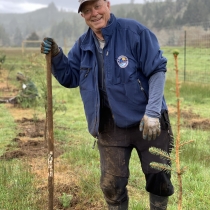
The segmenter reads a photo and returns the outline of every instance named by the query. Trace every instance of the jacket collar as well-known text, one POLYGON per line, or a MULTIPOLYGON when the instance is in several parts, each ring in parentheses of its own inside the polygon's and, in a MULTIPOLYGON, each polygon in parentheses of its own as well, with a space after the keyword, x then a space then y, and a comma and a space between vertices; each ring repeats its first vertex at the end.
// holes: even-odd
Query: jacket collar
MULTIPOLYGON (((94 33, 91 28, 89 28, 85 35, 85 36, 81 43, 81 49, 86 50, 91 50, 91 51, 95 48, 94 37, 93 38, 94 34, 92 33, 94 33)), ((111 12, 110 16, 110 20, 109 20, 107 25, 106 27, 102 29, 102 33, 104 38, 106 42, 107 43, 112 35, 116 25, 116 18, 111 12)))
POLYGON ((116 24, 116 18, 111 12, 110 19, 108 22, 107 26, 104 28, 102 28, 102 33, 105 40, 109 39, 109 37, 111 37, 113 33, 114 28, 115 30, 116 24))

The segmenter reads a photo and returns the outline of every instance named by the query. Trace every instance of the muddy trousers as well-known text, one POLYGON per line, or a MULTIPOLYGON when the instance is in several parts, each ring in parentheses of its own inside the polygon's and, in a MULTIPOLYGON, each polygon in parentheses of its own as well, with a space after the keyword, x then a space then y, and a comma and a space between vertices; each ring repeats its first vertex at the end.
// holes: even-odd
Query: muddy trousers
POLYGON ((115 210, 128 210, 128 194, 126 186, 127 186, 129 177, 129 162, 133 148, 136 149, 139 159, 139 163, 145 176, 146 182, 146 189, 150 194, 150 205, 151 210, 166 209, 168 197, 174 193, 173 186, 170 179, 171 177, 170 173, 161 172, 150 167, 150 162, 157 162, 170 165, 170 162, 150 153, 148 148, 153 147, 159 148, 169 153, 172 148, 172 140, 173 142, 172 134, 168 126, 169 121, 166 116, 161 116, 160 123, 161 121, 161 135, 155 140, 150 141, 142 139, 142 132, 139 131, 139 125, 123 129, 115 126, 111 117, 107 112, 103 118, 104 122, 100 124, 100 134, 98 140, 98 146, 100 154, 101 176, 100 185, 109 209, 115 210), (110 118, 107 120, 107 115, 110 118))
MULTIPOLYGON (((107 174, 104 176, 103 174, 102 177, 106 180, 101 180, 101 188, 103 192, 108 205, 108 209, 111 210, 128 210, 128 200, 129 202, 126 186, 127 180, 124 179, 126 178, 118 177, 113 181, 113 177, 109 177, 111 176, 107 174), (112 179, 113 183, 104 183, 108 180, 111 181, 112 179), (110 184, 114 186, 109 187, 110 184), (124 183, 124 187, 123 185, 124 183)), ((149 194, 150 210, 166 210, 167 208, 168 200, 168 196, 160 196, 150 193, 149 194)))

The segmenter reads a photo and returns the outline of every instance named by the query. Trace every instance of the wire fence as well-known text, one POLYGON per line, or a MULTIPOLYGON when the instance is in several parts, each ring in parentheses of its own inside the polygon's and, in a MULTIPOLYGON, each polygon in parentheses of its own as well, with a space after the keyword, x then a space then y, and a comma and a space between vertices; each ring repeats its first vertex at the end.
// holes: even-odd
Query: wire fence
MULTIPOLYGON (((168 68, 167 77, 170 78, 175 78, 174 64, 174 60, 172 52, 173 49, 178 49, 180 53, 178 57, 179 75, 181 81, 195 82, 197 83, 210 84, 210 21, 205 23, 196 23, 187 26, 183 26, 179 28, 166 28, 159 30, 156 29, 152 30, 156 35, 159 41, 161 48, 164 52, 164 56, 167 57, 168 61, 167 70, 168 68)), ((63 49, 66 55, 73 44, 72 39, 71 42, 65 39, 63 49)), ((24 53, 26 54, 30 52, 29 48, 25 47, 24 53)), ((16 63, 15 65, 16 67, 20 64, 16 63)), ((37 49, 37 52, 40 52, 40 49, 37 49)), ((0 52, 2 51, 0 48, 0 52)))
MULTIPOLYGON (((179 61, 179 70, 180 80, 183 81, 194 82, 208 84, 210 83, 210 23, 205 25, 209 27, 197 26, 186 26, 176 29, 169 29, 169 28, 158 31, 155 31, 165 55, 169 61, 172 61, 172 49, 178 49, 180 53, 178 63, 179 61)), ((174 77, 175 75, 173 62, 168 64, 168 77, 174 77)))

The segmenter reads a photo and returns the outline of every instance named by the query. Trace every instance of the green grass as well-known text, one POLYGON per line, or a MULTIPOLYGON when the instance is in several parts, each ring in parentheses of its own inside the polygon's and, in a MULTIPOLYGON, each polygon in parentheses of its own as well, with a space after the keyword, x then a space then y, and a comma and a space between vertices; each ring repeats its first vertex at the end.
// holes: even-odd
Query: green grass
POLYGON ((5 151, 6 147, 8 144, 12 144, 12 140, 16 135, 16 126, 14 121, 7 109, 6 109, 4 105, 1 104, 0 107, 1 111, 0 112, 0 157, 5 151))
POLYGON ((14 160, 16 161, 2 161, 1 159, 0 166, 0 203, 1 209, 10 210, 14 209, 17 210, 39 210, 36 206, 37 197, 36 192, 33 181, 34 181, 33 177, 30 171, 27 166, 26 166, 20 161, 14 160))
MULTIPOLYGON (((39 210, 36 206, 36 202, 38 198, 36 194, 36 190, 34 186, 34 179, 31 173, 29 166, 17 160, 10 161, 1 159, 0 164, 0 209, 9 210, 39 210)), ((16 135, 17 130, 16 129, 16 125, 13 118, 7 110, 4 105, 1 104, 0 107, 1 110, 0 115, 0 156, 6 151, 6 145, 15 146, 12 140, 16 135)))
MULTIPOLYGON (((209 108, 210 102, 210 85, 204 84, 193 83, 185 82, 181 82, 180 87, 180 98, 181 108, 185 110, 192 110, 192 112, 201 116, 205 118, 209 118, 210 116, 209 108)), ((166 82, 164 94, 168 105, 176 106, 176 90, 175 81, 171 80, 168 79, 166 82)))
POLYGON ((163 52, 163 55, 168 59, 167 70, 167 78, 170 79, 175 79, 174 62, 174 58, 172 53, 174 49, 178 49, 179 51, 178 59, 179 71, 179 76, 180 80, 185 81, 203 83, 207 84, 210 83, 210 74, 209 70, 210 62, 210 48, 196 48, 187 46, 186 51, 186 56, 184 56, 185 52, 183 47, 164 47, 162 48, 163 52))
MULTIPOLYGON (((54 136, 56 140, 61 143, 65 152, 62 156, 63 160, 68 163, 70 167, 74 169, 74 176, 79 179, 79 188, 80 205, 93 204, 98 203, 105 208, 106 206, 99 184, 100 176, 99 156, 97 147, 92 149, 94 139, 89 135, 88 131, 79 89, 68 89, 64 88, 53 78, 53 93, 56 103, 65 105, 67 111, 56 111, 54 115, 54 136)), ((195 210, 200 209, 205 210, 209 209, 210 203, 209 199, 210 195, 209 186, 210 173, 209 169, 210 155, 209 149, 210 137, 210 131, 205 131, 198 129, 192 129, 188 128, 182 124, 181 129, 181 141, 184 142, 191 140, 195 140, 193 142, 184 146, 180 154, 182 167, 188 167, 182 177, 183 181, 183 209, 195 210)), ((180 89, 181 105, 181 110, 190 111, 193 113, 209 119, 210 115, 209 109, 210 105, 210 85, 205 85, 197 83, 182 82, 180 89)), ((128 186, 130 199, 130 210, 145 210, 149 209, 148 200, 148 194, 145 190, 145 180, 144 175, 141 170, 137 153, 133 151, 130 163, 130 177, 128 186)), ((44 65, 45 61, 43 56, 36 57, 33 65, 20 55, 19 57, 11 52, 8 53, 9 62, 13 62, 10 56, 20 61, 20 67, 11 73, 11 78, 15 78, 16 72, 20 69, 27 72, 33 79, 41 92, 40 86, 41 80, 45 81, 45 74, 44 65), (26 64, 29 66, 25 69, 26 64), (24 66, 22 69, 21 64, 24 66)), ((1 152, 3 152, 7 144, 15 135, 14 131, 15 125, 11 117, 10 118, 5 107, 1 104, 0 123, 3 138, 1 138, 1 152)), ((168 106, 176 108, 175 81, 175 77, 171 77, 170 71, 173 69, 173 58, 172 54, 173 48, 165 48, 164 52, 168 53, 168 68, 167 79, 165 89, 165 96, 168 106)), ((22 170, 11 170, 15 173, 19 172, 20 179, 28 181, 30 187, 25 189, 26 192, 30 192, 31 196, 36 196, 36 191, 30 183, 34 180, 26 166, 19 166, 19 161, 16 166, 22 170)), ((173 210, 177 209, 177 180, 176 173, 172 171, 172 180, 175 186, 175 193, 170 199, 168 209, 173 210)), ((198 63, 194 57, 191 61, 195 67, 193 71, 198 75, 200 61, 198 63)), ((171 115, 171 121, 175 136, 176 138, 176 115, 171 115)), ((29 197, 23 208, 19 203, 18 209, 31 209, 29 204, 31 197, 29 197)), ((13 162, 4 162, 3 168, 10 168, 14 167, 13 162)), ((180 66, 183 66, 183 50, 179 52, 180 66)), ((43 104, 39 103, 35 109, 44 112, 43 104)), ((8 194, 7 185, 2 185, 3 192, 8 194)), ((209 61, 203 58, 203 66, 207 65, 209 61)), ((5 201, 5 205, 10 205, 8 201, 5 201)), ((20 186, 27 187, 24 183, 20 186)), ((6 182, 10 183, 11 178, 6 182)), ((9 169, 1 169, 4 171, 9 169)), ((175 162, 173 166, 175 169, 175 162)))

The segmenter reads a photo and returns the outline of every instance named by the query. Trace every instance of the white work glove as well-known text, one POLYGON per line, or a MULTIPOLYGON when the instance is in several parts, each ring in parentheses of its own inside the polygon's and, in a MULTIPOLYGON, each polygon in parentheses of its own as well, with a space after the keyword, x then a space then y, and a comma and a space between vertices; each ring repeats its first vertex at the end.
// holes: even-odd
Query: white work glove
POLYGON ((146 115, 144 115, 140 123, 139 128, 140 131, 143 131, 143 139, 148 139, 150 141, 151 139, 155 140, 157 136, 159 136, 161 131, 160 126, 159 118, 155 118, 149 117, 146 115))

